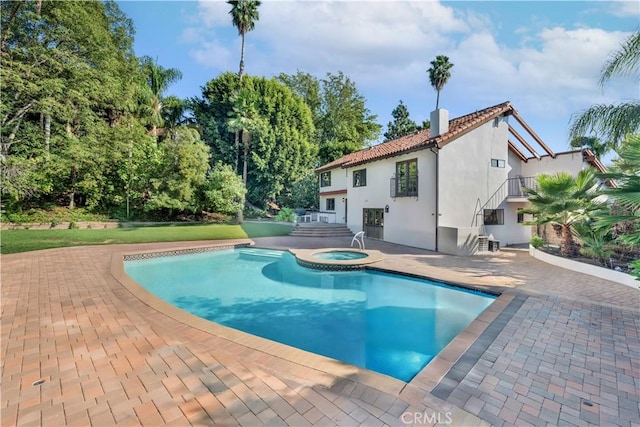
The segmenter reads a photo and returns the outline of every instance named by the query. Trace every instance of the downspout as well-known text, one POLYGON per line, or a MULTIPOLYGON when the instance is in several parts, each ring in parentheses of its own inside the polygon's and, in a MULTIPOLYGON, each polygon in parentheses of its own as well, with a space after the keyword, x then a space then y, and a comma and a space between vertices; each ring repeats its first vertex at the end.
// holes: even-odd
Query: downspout
POLYGON ((439 152, 440 148, 436 145, 436 149, 434 152, 434 148, 430 148, 430 151, 435 154, 436 157, 435 170, 436 175, 435 180, 435 251, 438 252, 438 238, 439 218, 440 214, 439 213, 439 156, 439 152))

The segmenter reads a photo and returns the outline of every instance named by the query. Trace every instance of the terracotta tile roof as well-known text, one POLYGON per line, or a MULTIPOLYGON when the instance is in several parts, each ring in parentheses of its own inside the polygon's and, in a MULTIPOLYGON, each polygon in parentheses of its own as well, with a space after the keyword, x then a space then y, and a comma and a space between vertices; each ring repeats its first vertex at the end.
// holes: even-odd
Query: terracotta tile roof
POLYGON ((317 168, 316 173, 339 167, 349 167, 402 154, 408 152, 437 146, 441 147, 487 122, 505 113, 511 113, 515 111, 509 102, 506 102, 453 119, 449 121, 449 131, 431 139, 429 129, 423 130, 352 153, 317 168))

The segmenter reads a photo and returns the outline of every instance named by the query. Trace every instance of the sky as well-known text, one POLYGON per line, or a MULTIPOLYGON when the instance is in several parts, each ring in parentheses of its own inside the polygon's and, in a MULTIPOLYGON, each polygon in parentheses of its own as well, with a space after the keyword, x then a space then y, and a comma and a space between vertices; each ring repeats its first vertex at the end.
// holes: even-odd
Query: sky
MULTIPOLYGON (((611 103, 640 98, 638 77, 617 77, 602 88, 597 83, 603 64, 628 36, 640 27, 640 1, 386 1, 263 0, 254 30, 246 35, 245 70, 247 74, 270 77, 281 73, 294 74, 298 70, 323 78, 328 73, 343 72, 354 81, 368 108, 382 126, 381 138, 392 118, 391 113, 402 99, 414 121, 420 124, 435 107, 436 92, 430 85, 427 71, 436 55, 446 55, 454 65, 451 76, 440 97, 440 107, 448 109, 453 118, 509 100, 524 119, 554 152, 569 150, 568 130, 571 116, 597 103, 611 103)), ((238 72, 241 40, 229 16, 230 6, 224 1, 119 1, 120 8, 134 21, 136 32, 134 47, 137 56, 150 55, 163 67, 180 69, 183 79, 170 87, 166 94, 183 98, 201 96, 205 83, 226 71, 238 72)))

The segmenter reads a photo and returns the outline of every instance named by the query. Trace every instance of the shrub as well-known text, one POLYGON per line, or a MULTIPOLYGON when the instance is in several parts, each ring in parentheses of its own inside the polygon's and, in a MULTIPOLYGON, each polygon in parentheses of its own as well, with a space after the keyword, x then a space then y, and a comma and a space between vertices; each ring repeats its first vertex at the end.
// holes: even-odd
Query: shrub
POLYGON ((243 214, 245 218, 269 218, 269 213, 265 210, 256 208, 252 206, 245 206, 244 209, 243 214))
POLYGON ((540 247, 544 246, 545 242, 544 241, 540 236, 534 235, 533 237, 532 235, 530 242, 531 246, 535 248, 535 249, 539 249, 540 247))
POLYGON ((275 218, 277 221, 290 222, 294 223, 297 216, 297 215, 294 209, 290 208, 284 207, 278 213, 275 218))
POLYGON ((219 213, 214 213, 203 211, 202 214, 202 220, 203 222, 212 223, 216 223, 227 222, 230 220, 230 216, 228 215, 223 214, 219 213))

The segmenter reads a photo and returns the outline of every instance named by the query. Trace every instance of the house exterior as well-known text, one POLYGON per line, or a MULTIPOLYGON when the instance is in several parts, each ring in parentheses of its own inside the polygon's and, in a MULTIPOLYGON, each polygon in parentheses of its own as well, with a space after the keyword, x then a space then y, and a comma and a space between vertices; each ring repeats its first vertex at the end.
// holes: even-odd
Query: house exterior
POLYGON ((521 224, 530 218, 516 212, 529 204, 522 188, 534 186, 536 174, 563 171, 576 175, 583 167, 604 168, 588 149, 558 153, 552 152, 519 115, 509 101, 464 116, 449 120, 447 110, 440 109, 431 113, 431 128, 352 153, 316 169, 319 179, 321 219, 326 222, 345 223, 352 232, 365 231, 366 237, 453 254, 471 254, 484 249, 485 240, 499 241, 500 245, 528 243, 532 229, 521 224), (526 140, 515 127, 516 123, 528 135, 526 140), (542 156, 534 149, 534 145, 543 151, 542 156))

